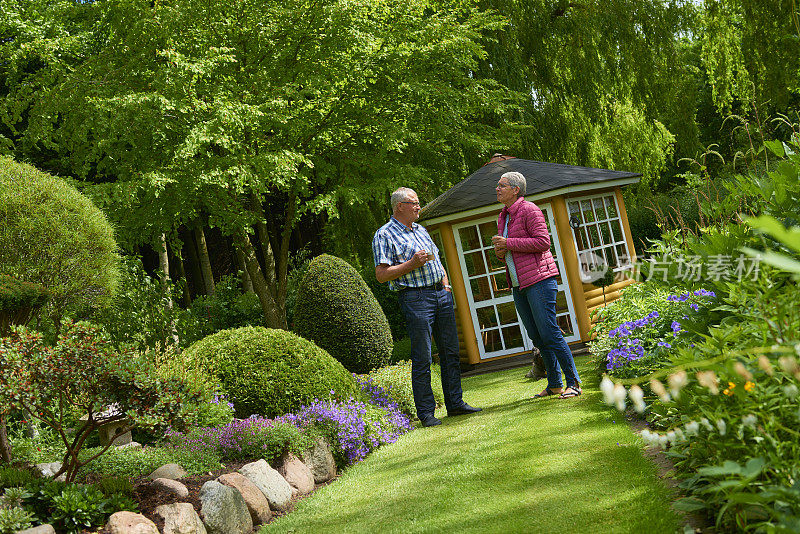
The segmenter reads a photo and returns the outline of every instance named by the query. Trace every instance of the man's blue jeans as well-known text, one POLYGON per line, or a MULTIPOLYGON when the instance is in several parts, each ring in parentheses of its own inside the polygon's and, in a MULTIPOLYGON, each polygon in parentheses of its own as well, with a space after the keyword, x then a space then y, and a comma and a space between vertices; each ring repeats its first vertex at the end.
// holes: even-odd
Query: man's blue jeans
POLYGON ((452 294, 446 290, 422 289, 408 289, 400 291, 399 296, 400 305, 405 317, 411 344, 412 372, 412 387, 417 416, 421 419, 434 415, 435 402, 431 385, 431 333, 434 337, 439 351, 441 379, 445 400, 445 405, 448 411, 463 405, 460 371, 459 349, 452 294))
POLYGON ((556 320, 556 308, 557 282, 555 276, 536 283, 524 289, 513 288, 513 297, 517 310, 529 336, 535 345, 540 349, 547 372, 548 388, 562 388, 561 372, 562 368, 566 377, 567 386, 578 386, 580 381, 571 351, 563 336, 556 320))

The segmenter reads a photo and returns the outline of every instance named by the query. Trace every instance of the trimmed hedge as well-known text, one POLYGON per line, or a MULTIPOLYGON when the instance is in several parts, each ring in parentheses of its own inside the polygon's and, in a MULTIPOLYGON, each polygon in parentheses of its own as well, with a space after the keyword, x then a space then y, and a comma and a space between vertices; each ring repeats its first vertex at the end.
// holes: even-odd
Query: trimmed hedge
POLYGON ((26 325, 37 310, 47 302, 50 297, 48 292, 42 285, 29 282, 23 282, 7 275, 0 274, 0 335, 7 335, 12 324, 26 325))
POLYGON ((49 312, 57 322, 67 311, 108 303, 119 279, 117 248, 112 228, 105 215, 87 198, 67 182, 5 157, 0 157, 0 255, 0 273, 10 275, 21 281, 41 284, 50 292, 49 312))
POLYGON ((294 330, 300 335, 314 342, 342 363, 351 372, 359 374, 367 373, 388 363, 391 356, 393 344, 391 332, 386 316, 369 288, 357 271, 342 259, 328 255, 320 255, 311 262, 300 285, 295 310, 294 330))
POLYGON ((361 392, 353 376, 337 361, 313 343, 286 331, 261 327, 244 327, 218 332, 195 343, 170 364, 179 364, 186 369, 208 374, 211 380, 218 381, 232 403, 237 417, 247 417, 253 414, 273 417, 290 412, 317 399, 361 397, 361 392))

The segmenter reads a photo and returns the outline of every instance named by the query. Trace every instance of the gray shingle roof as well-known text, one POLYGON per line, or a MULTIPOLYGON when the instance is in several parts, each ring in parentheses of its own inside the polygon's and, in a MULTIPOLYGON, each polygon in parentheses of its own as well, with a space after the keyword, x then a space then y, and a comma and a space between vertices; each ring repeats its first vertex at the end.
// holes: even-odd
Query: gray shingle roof
POLYGON ((421 212, 420 221, 431 219, 497 203, 495 191, 496 184, 502 174, 511 171, 517 171, 525 176, 527 184, 526 196, 554 190, 565 187, 592 184, 618 179, 640 177, 640 173, 592 168, 512 158, 485 165, 425 206, 421 212))

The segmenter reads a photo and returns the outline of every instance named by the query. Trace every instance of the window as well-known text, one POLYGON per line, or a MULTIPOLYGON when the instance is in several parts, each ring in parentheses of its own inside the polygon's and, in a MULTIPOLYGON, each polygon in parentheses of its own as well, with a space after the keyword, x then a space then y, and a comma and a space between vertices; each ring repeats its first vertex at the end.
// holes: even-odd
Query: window
POLYGON ((573 199, 566 199, 570 218, 576 217, 580 224, 578 228, 572 229, 579 258, 584 262, 584 258, 596 258, 603 261, 616 272, 630 269, 630 256, 627 242, 626 243, 615 195, 613 193, 573 199))

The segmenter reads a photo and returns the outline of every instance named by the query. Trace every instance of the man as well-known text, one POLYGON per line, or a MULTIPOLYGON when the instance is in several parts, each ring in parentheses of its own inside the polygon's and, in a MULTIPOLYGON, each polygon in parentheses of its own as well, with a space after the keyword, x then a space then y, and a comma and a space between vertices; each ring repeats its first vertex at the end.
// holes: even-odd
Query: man
POLYGON ((412 371, 412 387, 417 415, 424 427, 439 425, 441 421, 434 416, 435 402, 431 385, 431 333, 435 336, 441 367, 441 379, 448 417, 482 411, 463 402, 460 373, 459 348, 451 289, 443 266, 439 259, 438 249, 425 229, 415 222, 419 217, 420 205, 416 192, 402 186, 391 195, 393 214, 389 221, 376 232, 372 244, 376 277, 380 283, 389 282, 390 289, 399 291, 399 301, 406 320, 411 341, 412 371))

